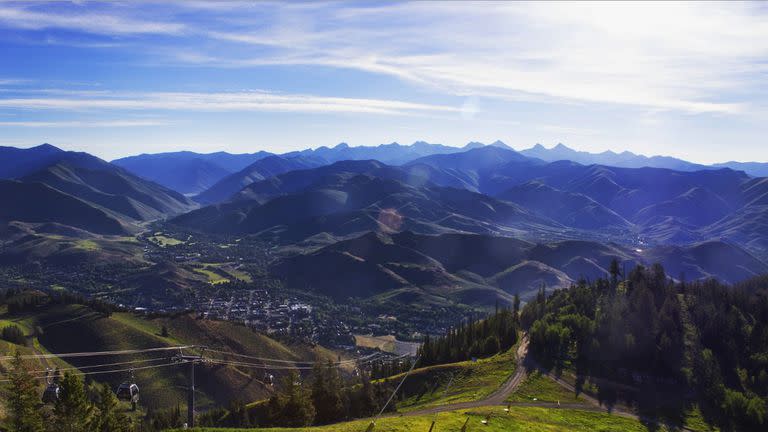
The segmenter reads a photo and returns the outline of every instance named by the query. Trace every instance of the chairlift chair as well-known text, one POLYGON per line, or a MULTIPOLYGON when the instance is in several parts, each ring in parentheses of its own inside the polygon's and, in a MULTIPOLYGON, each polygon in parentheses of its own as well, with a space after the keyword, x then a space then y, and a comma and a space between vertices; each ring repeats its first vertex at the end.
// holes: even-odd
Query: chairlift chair
POLYGON ((139 400, 139 389, 138 385, 134 381, 133 372, 131 369, 130 374, 130 379, 120 384, 117 389, 116 395, 119 400, 131 403, 132 410, 136 410, 136 406, 139 400))
POLYGON ((46 387, 43 393, 42 402, 46 404, 52 404, 57 402, 60 396, 61 390, 54 372, 50 368, 46 368, 46 387))
POLYGON ((46 404, 52 404, 57 402, 60 396, 61 391, 60 386, 56 383, 51 382, 47 385, 43 393, 42 402, 46 404))

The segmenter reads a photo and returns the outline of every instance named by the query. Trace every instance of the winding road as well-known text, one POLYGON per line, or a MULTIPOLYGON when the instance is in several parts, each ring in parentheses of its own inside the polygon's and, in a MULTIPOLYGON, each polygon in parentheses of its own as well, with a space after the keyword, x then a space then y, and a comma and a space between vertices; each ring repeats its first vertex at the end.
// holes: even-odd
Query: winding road
POLYGON ((475 408, 492 405, 504 405, 507 399, 520 385, 525 380, 527 373, 523 363, 527 357, 528 345, 528 340, 525 336, 519 344, 516 355, 517 365, 513 374, 501 387, 484 399, 476 401, 464 402, 430 407, 401 414, 404 416, 416 416, 434 414, 441 412, 475 408))
MULTIPOLYGON (((538 368, 532 358, 528 357, 528 338, 526 334, 521 340, 516 353, 516 368, 511 377, 497 390, 482 400, 449 404, 431 407, 399 414, 395 413, 390 416, 416 416, 431 415, 444 412, 470 409, 498 405, 507 406, 510 395, 516 391, 526 378, 529 370, 533 370, 538 368)), ((521 407, 536 407, 558 409, 576 409, 597 412, 605 412, 647 423, 657 423, 656 419, 648 418, 614 407, 610 409, 604 406, 596 399, 582 392, 580 396, 590 405, 575 403, 528 402, 515 402, 510 405, 521 407)), ((574 386, 562 379, 542 371, 544 375, 571 392, 575 392, 574 386)), ((677 430, 690 431, 683 427, 677 430)))

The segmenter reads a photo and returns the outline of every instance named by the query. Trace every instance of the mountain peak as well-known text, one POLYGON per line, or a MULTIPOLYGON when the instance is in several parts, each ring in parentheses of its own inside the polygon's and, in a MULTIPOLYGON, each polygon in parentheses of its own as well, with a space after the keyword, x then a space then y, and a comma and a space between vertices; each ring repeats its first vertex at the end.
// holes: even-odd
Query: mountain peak
POLYGON ((342 142, 338 144, 333 148, 336 149, 340 150, 343 149, 348 149, 349 147, 348 143, 342 142))
POLYGON ((561 143, 558 143, 557 145, 553 147, 553 150, 566 151, 572 151, 572 149, 561 143))
POLYGON ((512 148, 500 140, 497 140, 490 144, 490 146, 498 147, 506 149, 512 150, 512 148))
POLYGON ((473 141, 468 143, 463 147, 463 148, 468 150, 477 148, 484 147, 484 144, 480 142, 473 141))
POLYGON ((540 143, 536 143, 532 148, 532 149, 537 150, 546 150, 546 148, 540 143))
POLYGON ((56 152, 63 152, 63 150, 59 148, 48 143, 43 143, 43 144, 30 148, 30 150, 36 150, 49 152, 53 153, 56 152))

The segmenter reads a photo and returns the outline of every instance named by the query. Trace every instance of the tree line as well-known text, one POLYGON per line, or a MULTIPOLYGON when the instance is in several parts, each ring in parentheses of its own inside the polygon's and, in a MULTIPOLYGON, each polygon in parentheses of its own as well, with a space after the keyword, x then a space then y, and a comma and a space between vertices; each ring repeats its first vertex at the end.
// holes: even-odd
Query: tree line
MULTIPOLYGON (((211 411, 200 417, 199 422, 202 426, 220 427, 297 427, 328 424, 352 419, 372 417, 383 409, 394 388, 391 383, 384 381, 372 382, 367 372, 362 371, 350 380, 345 380, 337 367, 330 361, 326 364, 316 364, 311 375, 309 382, 302 382, 300 375, 294 372, 284 377, 278 390, 267 400, 248 406, 239 401, 233 402, 229 408, 211 411)), ((394 403, 387 407, 387 411, 394 410, 394 403)))
POLYGON ((29 371, 33 369, 21 356, 18 350, 11 364, 9 376, 7 411, 7 426, 10 431, 19 432, 126 432, 134 430, 135 424, 118 408, 118 400, 108 385, 87 387, 79 376, 66 372, 59 383, 61 394, 51 409, 42 405, 38 381, 29 371))
MULTIPOLYGON (((637 266, 627 276, 620 273, 618 263, 614 260, 609 277, 591 282, 582 281, 568 289, 555 291, 548 298, 542 289, 534 300, 526 305, 521 314, 521 324, 529 332, 531 352, 543 366, 558 369, 573 368, 579 376, 601 377, 637 388, 637 408, 679 420, 694 406, 698 406, 708 422, 727 430, 759 430, 766 427, 766 398, 768 394, 768 277, 764 276, 731 287, 714 280, 677 282, 668 277, 661 265, 637 266), (676 395, 674 404, 659 406, 656 395, 671 393, 676 395)), ((601 397, 611 402, 611 386, 605 385, 599 391, 601 397)))
POLYGON ((519 298, 516 294, 512 310, 496 308, 494 313, 483 319, 471 319, 449 330, 447 334, 434 338, 426 336, 417 354, 421 365, 425 366, 449 363, 490 356, 510 349, 517 341, 519 325, 518 314, 520 303, 519 298))

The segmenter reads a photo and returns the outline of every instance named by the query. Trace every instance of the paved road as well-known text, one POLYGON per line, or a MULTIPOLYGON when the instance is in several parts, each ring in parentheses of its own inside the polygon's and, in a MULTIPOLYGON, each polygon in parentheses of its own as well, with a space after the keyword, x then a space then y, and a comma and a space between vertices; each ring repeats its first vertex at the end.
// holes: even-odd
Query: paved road
POLYGON ((457 403, 426 408, 401 414, 404 416, 415 416, 435 414, 441 412, 451 411, 475 408, 492 405, 504 405, 509 396, 514 392, 525 379, 527 375, 526 368, 522 365, 527 357, 528 345, 528 340, 526 335, 521 341, 518 347, 516 359, 517 365, 514 373, 500 388, 483 400, 457 403))
MULTIPOLYGON (((496 405, 508 405, 507 401, 510 396, 522 383, 528 375, 528 371, 538 368, 532 358, 528 357, 528 339, 526 334, 521 341, 517 351, 515 372, 500 388, 486 398, 478 401, 464 402, 426 408, 401 414, 396 413, 389 416, 416 416, 436 414, 442 412, 470 409, 496 405)), ((576 409, 597 412, 608 412, 612 414, 648 423, 658 423, 655 419, 648 418, 617 408, 608 409, 596 399, 582 392, 580 396, 591 405, 568 403, 559 404, 548 402, 533 402, 513 403, 512 406, 549 408, 556 409, 576 409)), ((575 393, 575 388, 565 380, 542 371, 542 373, 567 390, 575 393)), ((690 431, 685 428, 679 428, 683 431, 690 431)))

